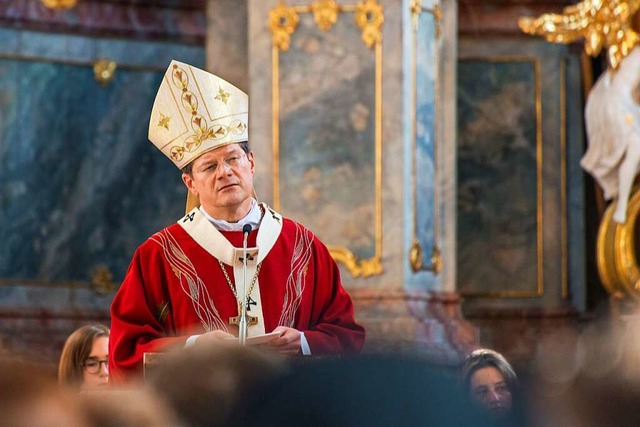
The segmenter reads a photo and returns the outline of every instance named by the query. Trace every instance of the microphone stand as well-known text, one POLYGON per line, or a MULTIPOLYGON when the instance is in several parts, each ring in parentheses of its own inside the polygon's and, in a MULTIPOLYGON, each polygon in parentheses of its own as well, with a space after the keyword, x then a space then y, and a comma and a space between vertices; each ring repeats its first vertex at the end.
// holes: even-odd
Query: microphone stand
POLYGON ((247 300, 247 283, 246 279, 247 261, 247 240, 252 227, 247 223, 243 228, 243 275, 240 308, 241 312, 239 322, 239 341, 240 345, 245 346, 247 337, 248 327, 247 300))

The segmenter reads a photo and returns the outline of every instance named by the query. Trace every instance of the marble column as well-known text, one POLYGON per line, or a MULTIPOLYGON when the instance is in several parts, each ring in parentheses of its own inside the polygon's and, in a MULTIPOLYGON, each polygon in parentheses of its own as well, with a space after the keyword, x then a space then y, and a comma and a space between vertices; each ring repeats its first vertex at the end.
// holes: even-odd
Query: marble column
POLYGON ((230 82, 245 92, 249 91, 248 73, 247 0, 208 0, 206 8, 207 23, 206 38, 206 69, 230 82))
POLYGON ((241 60, 220 61, 228 52, 241 53, 246 40, 251 119, 252 148, 257 158, 256 185, 258 197, 286 215, 306 225, 327 245, 340 266, 343 283, 354 299, 357 317, 368 330, 367 351, 415 351, 443 361, 454 362, 477 343, 476 330, 462 318, 455 282, 455 166, 456 2, 370 0, 346 2, 299 0, 250 0, 233 9, 228 1, 210 0, 208 7, 207 62, 209 71, 241 77, 241 60), (423 254, 419 262, 412 252, 418 242, 423 254), (245 17, 248 30, 246 36, 237 34, 245 17), (432 255, 440 253, 436 264, 431 263, 432 255))

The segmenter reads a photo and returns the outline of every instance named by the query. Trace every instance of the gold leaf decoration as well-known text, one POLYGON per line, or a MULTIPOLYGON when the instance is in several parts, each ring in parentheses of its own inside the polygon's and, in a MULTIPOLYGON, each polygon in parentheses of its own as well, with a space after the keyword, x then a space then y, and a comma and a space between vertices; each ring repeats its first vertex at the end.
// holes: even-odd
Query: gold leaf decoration
POLYGON ((95 61, 93 66, 94 76, 95 80, 103 87, 107 86, 114 78, 117 65, 115 61, 104 59, 100 59, 95 61))
POLYGON ((93 290, 102 295, 110 293, 116 289, 116 285, 113 281, 113 276, 109 269, 105 266, 99 264, 94 270, 91 280, 91 286, 93 290))
POLYGON ((50 9, 58 10, 63 9, 68 9, 72 8, 77 5, 77 0, 41 0, 44 6, 50 9))
POLYGON ((384 18, 382 5, 378 4, 375 0, 366 0, 359 3, 356 8, 355 17, 356 24, 362 31, 362 40, 370 48, 382 41, 382 34, 381 30, 384 18))
POLYGON ((340 9, 334 0, 320 0, 310 5, 314 16, 314 20, 320 29, 327 32, 337 21, 340 9))
POLYGON ((296 29, 299 23, 299 16, 293 7, 287 7, 281 1, 275 8, 270 11, 269 16, 269 27, 272 34, 273 45, 282 51, 287 51, 290 46, 290 37, 296 29))
POLYGON ((549 42, 567 44, 581 39, 585 39, 585 52, 591 56, 598 56, 603 49, 607 49, 607 58, 611 67, 616 69, 620 63, 639 42, 638 34, 631 27, 631 19, 640 7, 640 0, 585 0, 575 5, 564 7, 562 14, 543 14, 537 18, 523 17, 519 19, 519 26, 526 34, 542 36, 549 42))
POLYGON ((170 118, 169 116, 165 116, 164 114, 160 113, 160 118, 157 126, 163 127, 167 130, 169 130, 170 118))

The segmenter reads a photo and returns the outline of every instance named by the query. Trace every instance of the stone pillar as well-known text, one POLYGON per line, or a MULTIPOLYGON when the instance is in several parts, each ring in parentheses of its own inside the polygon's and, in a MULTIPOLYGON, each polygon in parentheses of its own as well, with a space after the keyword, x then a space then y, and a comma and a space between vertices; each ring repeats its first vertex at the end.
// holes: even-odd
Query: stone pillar
POLYGON ((390 349, 416 351, 453 363, 477 343, 476 330, 461 317, 455 283, 455 216, 456 143, 455 139, 456 1, 440 3, 382 0, 321 2, 310 0, 249 0, 248 5, 249 74, 252 146, 257 158, 256 181, 257 195, 276 209, 309 227, 329 248, 340 267, 343 284, 355 300, 357 317, 368 330, 368 350, 390 349), (415 241, 422 251, 422 267, 410 262, 415 241), (435 245, 441 255, 434 271, 430 262, 435 245))
POLYGON ((247 6, 247 0, 208 0, 206 10, 207 25, 206 38, 206 69, 211 72, 223 78, 247 93, 249 89, 248 73, 247 6))

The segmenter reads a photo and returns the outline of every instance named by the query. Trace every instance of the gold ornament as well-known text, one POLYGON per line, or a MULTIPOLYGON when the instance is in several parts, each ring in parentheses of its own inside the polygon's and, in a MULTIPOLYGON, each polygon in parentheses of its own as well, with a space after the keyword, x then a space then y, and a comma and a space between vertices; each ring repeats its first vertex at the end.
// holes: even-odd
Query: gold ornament
POLYGON ((116 62, 105 59, 100 59, 95 62, 93 66, 94 76, 95 80, 103 87, 107 86, 113 79, 115 77, 115 73, 117 66, 116 62))
POLYGON ((69 9, 75 6, 77 2, 77 0, 41 0, 44 6, 50 9, 58 10, 63 9, 69 9))
POLYGON ((334 0, 320 0, 310 6, 313 13, 315 21, 320 29, 327 32, 337 21, 338 15, 340 10, 339 7, 334 0))
POLYGON ((279 3, 275 8, 270 11, 269 16, 269 27, 272 34, 273 43, 280 51, 287 51, 290 46, 290 37, 296 29, 299 23, 299 15, 293 7, 286 7, 283 3, 279 3))
POLYGON ((381 28, 384 21, 383 7, 374 0, 366 0, 359 3, 356 8, 355 17, 356 24, 362 31, 362 40, 368 47, 372 47, 376 44, 382 41, 382 33, 381 28))
POLYGON ((91 280, 91 286, 93 290, 102 295, 108 294, 116 289, 116 285, 113 281, 113 275, 107 267, 102 265, 99 265, 95 267, 91 280))
POLYGON ((639 41, 638 35, 631 27, 631 20, 633 16, 640 7, 640 0, 585 0, 575 5, 565 7, 562 14, 543 14, 537 18, 523 17, 519 19, 519 26, 526 34, 544 36, 549 42, 567 44, 580 39, 585 39, 585 52, 591 56, 598 56, 602 49, 607 49, 607 57, 610 65, 614 70, 639 41))

